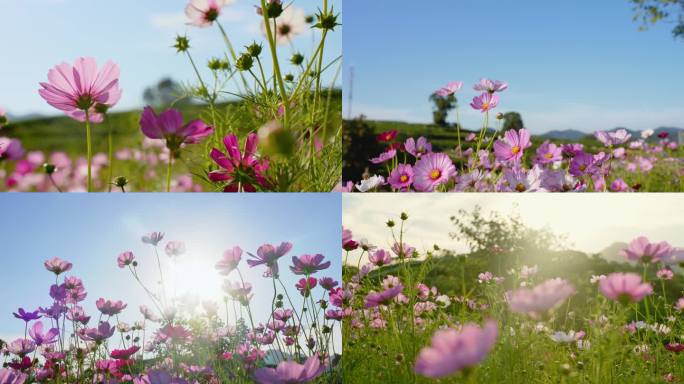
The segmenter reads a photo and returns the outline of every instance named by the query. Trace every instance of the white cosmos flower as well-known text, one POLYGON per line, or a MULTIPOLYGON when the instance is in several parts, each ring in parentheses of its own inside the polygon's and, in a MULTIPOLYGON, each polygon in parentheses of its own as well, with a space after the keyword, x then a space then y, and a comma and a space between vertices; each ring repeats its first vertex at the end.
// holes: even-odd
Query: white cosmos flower
POLYGON ((374 189, 385 184, 385 180, 383 176, 375 175, 363 180, 356 184, 356 188, 361 192, 366 192, 370 190, 374 189))
POLYGON ((572 342, 576 340, 576 332, 572 330, 567 332, 567 333, 562 331, 558 331, 549 336, 553 341, 561 343, 567 343, 572 342))
POLYGON ((644 139, 646 139, 651 136, 655 133, 653 129, 648 129, 641 132, 641 137, 644 139))
MULTIPOLYGON (((296 36, 301 34, 307 30, 306 16, 303 10, 291 5, 284 9, 280 16, 275 19, 276 31, 275 30, 277 44, 284 45, 289 44, 296 36)), ((264 22, 262 18, 261 25, 262 34, 266 35, 266 31, 264 22)), ((273 19, 269 19, 271 22, 271 30, 273 30, 273 19)))

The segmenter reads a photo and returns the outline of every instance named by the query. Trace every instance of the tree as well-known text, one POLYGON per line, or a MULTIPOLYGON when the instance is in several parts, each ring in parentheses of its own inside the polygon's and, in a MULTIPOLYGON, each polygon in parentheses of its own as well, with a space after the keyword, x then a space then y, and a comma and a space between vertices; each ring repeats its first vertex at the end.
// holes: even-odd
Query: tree
POLYGON ((629 0, 634 6, 634 21, 641 21, 640 30, 644 30, 651 26, 663 21, 667 21, 675 23, 672 31, 674 38, 679 38, 684 40, 684 0, 629 0))
POLYGON ((157 107, 167 107, 173 103, 178 104, 178 101, 186 105, 189 101, 182 100, 184 93, 182 86, 170 78, 167 77, 160 80, 156 85, 146 88, 143 95, 143 98, 146 104, 157 107))
POLYGON ((441 126, 448 126, 446 121, 449 111, 455 108, 457 104, 457 100, 454 95, 444 96, 440 96, 435 93, 430 95, 429 100, 434 103, 433 112, 433 120, 436 125, 441 126))
POLYGON ((517 112, 508 112, 503 115, 504 121, 503 127, 504 131, 508 130, 513 129, 517 131, 525 127, 521 115, 517 112))

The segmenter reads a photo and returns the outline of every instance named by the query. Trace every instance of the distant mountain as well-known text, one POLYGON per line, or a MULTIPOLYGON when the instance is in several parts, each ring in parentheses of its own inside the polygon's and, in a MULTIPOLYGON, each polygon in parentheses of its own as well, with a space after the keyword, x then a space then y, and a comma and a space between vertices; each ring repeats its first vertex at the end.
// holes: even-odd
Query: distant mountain
POLYGON ((11 123, 12 122, 17 122, 21 121, 34 120, 41 119, 45 117, 46 116, 38 113, 32 113, 24 115, 16 115, 9 113, 8 112, 7 116, 11 123))
POLYGON ((628 247, 628 243, 622 242, 616 242, 603 249, 600 253, 599 251, 599 256, 604 259, 608 261, 621 262, 626 262, 627 260, 619 253, 624 249, 628 247))
POLYGON ((569 129, 565 130, 553 130, 541 135, 542 138, 554 139, 569 140, 580 140, 589 134, 577 130, 569 129))

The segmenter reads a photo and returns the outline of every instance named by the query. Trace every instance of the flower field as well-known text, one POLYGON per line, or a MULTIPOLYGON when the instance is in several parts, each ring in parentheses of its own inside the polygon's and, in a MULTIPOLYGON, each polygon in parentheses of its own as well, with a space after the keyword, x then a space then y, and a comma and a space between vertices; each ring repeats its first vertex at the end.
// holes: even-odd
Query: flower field
POLYGON ((196 78, 184 87, 171 105, 146 107, 133 118, 117 118, 117 105, 125 93, 118 84, 128 74, 121 71, 116 59, 81 57, 46 67, 45 81, 34 85, 45 102, 77 123, 67 135, 70 141, 65 147, 74 148, 73 140, 78 140, 78 151, 67 151, 64 147, 45 149, 45 142, 65 131, 57 128, 39 137, 26 131, 27 127, 50 123, 42 121, 11 122, 4 109, 0 109, 0 127, 16 135, 0 137, 1 189, 11 191, 214 191, 237 192, 276 191, 330 191, 340 179, 341 109, 339 90, 335 89, 340 72, 341 54, 329 62, 324 61, 326 42, 333 33, 339 33, 340 13, 326 0, 319 2, 316 13, 308 15, 294 3, 284 3, 279 0, 256 1, 251 17, 260 22, 263 39, 244 47, 232 46, 230 25, 224 28, 219 18, 233 2, 228 0, 190 0, 185 7, 186 23, 193 28, 210 28, 216 31, 215 38, 226 46, 205 64, 194 60, 192 35, 177 35, 172 47, 188 64, 188 73, 196 78), (291 42, 308 30, 314 30, 310 53, 297 52, 291 42), (177 106, 181 101, 192 104, 193 108, 177 106))
POLYGON ((437 247, 423 252, 411 245, 421 241, 405 236, 412 219, 405 214, 384 223, 390 247, 375 246, 362 238, 366 234, 344 230, 342 244, 345 263, 343 288, 345 311, 343 335, 345 355, 343 361, 344 378, 346 383, 427 383, 431 382, 452 383, 587 383, 610 382, 648 383, 679 382, 684 378, 684 328, 681 321, 684 308, 684 281, 680 273, 684 252, 664 241, 656 242, 642 236, 632 239, 620 252, 622 262, 611 262, 576 252, 558 250, 556 245, 561 239, 548 231, 525 228, 516 217, 486 219, 475 210, 450 219, 457 229, 452 236, 464 239, 470 246, 470 254, 457 254, 437 247))
POLYGON ((321 254, 293 256, 291 265, 281 270, 283 256, 288 256, 294 244, 286 242, 276 245, 264 244, 253 253, 234 246, 216 259, 215 273, 225 277, 223 302, 207 301, 189 303, 178 296, 169 279, 180 272, 175 269, 177 260, 184 257, 187 249, 182 241, 166 241, 163 232, 152 232, 141 237, 151 254, 142 256, 126 250, 112 261, 146 299, 148 304, 132 309, 124 300, 97 298, 97 293, 87 290, 88 280, 72 274, 79 267, 57 257, 44 261, 47 306, 30 303, 13 313, 14 321, 23 323, 24 337, 0 342, 3 366, 0 370, 0 384, 43 383, 124 383, 147 384, 222 383, 279 383, 340 382, 337 366, 340 351, 335 350, 334 335, 339 333, 340 308, 338 281, 324 274, 331 265, 321 254), (253 315, 252 299, 263 287, 272 287, 268 320, 257 323, 253 315), (258 268, 264 271, 262 281, 246 281, 243 277, 243 268, 258 268), (119 319, 127 312, 135 312, 138 320, 130 324, 119 319), (290 273, 300 278, 294 286, 285 283, 282 276, 290 273), (98 312, 87 313, 84 307, 86 301, 94 301, 98 312), (150 282, 142 277, 156 275, 150 282))
MULTIPOLYGON (((651 129, 635 135, 624 129, 594 132, 594 140, 580 142, 547 140, 534 138, 525 128, 502 130, 503 113, 494 113, 508 84, 497 80, 483 79, 472 88, 479 93, 472 100, 469 107, 482 113, 482 125, 478 131, 462 131, 458 116, 454 131, 447 133, 451 141, 444 143, 445 132, 426 130, 425 135, 417 136, 391 129, 378 133, 376 139, 380 153, 355 153, 345 155, 348 162, 356 162, 360 160, 349 156, 368 156, 363 180, 350 179, 358 174, 345 175, 345 181, 338 189, 348 192, 370 192, 381 191, 404 192, 531 192, 682 192, 683 152, 678 140, 664 132, 655 135, 651 129), (435 149, 430 141, 430 135, 439 136, 441 150, 435 149)), ((453 96, 461 90, 464 83, 457 81, 437 90, 434 94, 444 97, 453 96)))

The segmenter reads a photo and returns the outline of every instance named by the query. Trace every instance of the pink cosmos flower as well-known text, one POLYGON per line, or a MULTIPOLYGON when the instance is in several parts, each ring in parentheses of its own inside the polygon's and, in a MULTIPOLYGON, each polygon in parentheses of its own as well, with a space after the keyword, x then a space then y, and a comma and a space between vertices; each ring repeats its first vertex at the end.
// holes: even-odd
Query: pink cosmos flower
POLYGON ((164 238, 164 233, 160 232, 150 232, 142 237, 142 242, 146 244, 149 244, 155 246, 164 238))
POLYGON ((390 149, 380 154, 378 157, 369 159, 370 162, 374 164, 380 164, 389 160, 393 159, 396 155, 396 149, 390 149))
POLYGON ((631 138, 631 134, 625 129, 619 129, 613 132, 596 131, 594 135, 596 138, 606 146, 612 146, 622 144, 626 142, 631 138))
POLYGON ((186 252, 186 248, 184 242, 180 241, 170 241, 166 244, 165 249, 165 253, 170 257, 176 257, 180 256, 186 252))
POLYGON ((551 143, 547 140, 537 148, 535 161, 539 164, 547 164, 563 160, 562 159, 562 149, 555 144, 551 143))
POLYGON ((364 303, 364 308, 371 308, 376 307, 382 305, 386 305, 390 303, 393 299, 403 291, 404 286, 400 283, 390 288, 388 288, 381 292, 375 292, 371 291, 365 298, 364 303))
POLYGON ((5 384, 23 384, 28 378, 28 374, 17 370, 6 368, 0 368, 0 383, 5 384))
POLYGON ((473 86, 473 89, 477 91, 493 93, 498 92, 502 92, 508 88, 508 84, 504 82, 497 80, 493 80, 482 78, 479 82, 473 86))
POLYGON ((181 325, 175 325, 169 324, 162 328, 157 332, 163 337, 170 340, 175 343, 184 343, 192 340, 192 332, 181 325))
POLYGON ((499 99, 498 95, 489 92, 485 92, 478 96, 474 97, 470 104, 473 109, 479 110, 483 113, 493 109, 498 105, 499 99))
POLYGON ((420 158, 415 165, 413 169, 414 173, 414 187, 417 191, 424 192, 433 192, 439 185, 446 184, 456 175, 456 169, 452 161, 446 153, 430 153, 420 158))
POLYGON ((520 161, 524 153, 525 149, 531 146, 531 142, 529 132, 525 129, 521 129, 518 131, 512 129, 505 132, 503 141, 500 139, 495 142, 493 146, 494 152, 497 160, 515 162, 520 161))
POLYGON ((264 189, 271 189, 271 184, 265 175, 269 167, 269 161, 263 158, 259 159, 256 155, 258 140, 258 136, 254 133, 250 133, 245 142, 244 150, 241 154, 237 136, 233 134, 226 136, 223 141, 227 151, 227 155, 215 148, 211 150, 210 157, 223 169, 212 171, 208 174, 209 179, 214 182, 228 182, 223 192, 239 192, 244 191, 251 192, 255 192, 258 186, 264 189))
POLYGON ((316 287, 317 283, 316 279, 312 277, 308 277, 310 278, 303 278, 298 281, 298 282, 295 286, 304 297, 308 297, 309 296, 312 289, 316 287))
POLYGON ((248 282, 243 283, 239 282, 233 282, 226 280, 223 286, 224 291, 232 298, 238 301, 242 304, 246 306, 249 302, 253 295, 251 292, 252 288, 252 284, 248 282))
POLYGON ((214 129, 200 120, 193 120, 184 125, 182 113, 176 109, 171 108, 157 115, 151 107, 147 106, 142 113, 139 124, 142 131, 145 136, 152 139, 156 139, 165 140, 166 146, 175 156, 183 144, 197 144, 204 138, 212 134, 214 129))
POLYGON ((94 341, 96 342, 105 340, 114 335, 115 327, 110 325, 108 322, 101 322, 98 326, 98 328, 90 328, 81 330, 81 338, 88 341, 94 341))
POLYGON ((435 94, 441 97, 446 97, 454 94, 459 90, 460 90, 463 84, 463 82, 459 81, 453 81, 435 91, 435 94))
POLYGON ((118 256, 117 261, 119 268, 124 268, 127 266, 131 265, 134 261, 135 257, 131 251, 125 251, 127 252, 123 252, 118 256))
POLYGON ((593 173, 596 169, 595 161, 594 157, 590 154, 580 151, 575 153, 570 162, 569 173, 574 176, 580 177, 588 173, 593 173))
POLYGON ((50 344, 56 342, 56 338, 60 331, 56 328, 50 328, 47 332, 43 332, 44 325, 42 321, 37 321, 29 330, 29 334, 36 344, 36 345, 40 346, 46 344, 50 344))
POLYGON ((390 264, 392 261, 390 254, 386 251, 382 249, 379 249, 373 253, 369 256, 369 261, 374 265, 379 267, 385 265, 390 264))
POLYGON ((416 250, 415 247, 411 246, 404 242, 400 245, 399 243, 394 243, 391 249, 398 257, 402 258, 409 257, 407 258, 413 257, 414 254, 416 250))
POLYGON ((679 311, 684 311, 684 297, 678 299, 675 305, 675 309, 676 309, 679 311))
POLYGON ((99 298, 96 302, 96 306, 100 312, 104 315, 114 316, 122 312, 127 306, 127 304, 124 304, 123 301, 119 300, 118 301, 106 300, 103 298, 99 298))
POLYGON ((0 137, 0 160, 6 160, 15 161, 21 159, 24 154, 24 150, 22 146, 21 141, 17 139, 12 139, 5 137, 0 137))
POLYGON ((292 384, 312 382, 325 371, 325 365, 320 364, 320 359, 317 353, 309 357, 303 364, 292 361, 282 361, 274 368, 260 368, 255 371, 254 378, 259 384, 292 384))
POLYGON ((72 263, 62 260, 59 258, 55 257, 44 262, 44 265, 47 270, 52 272, 57 275, 67 271, 71 270, 72 266, 72 263))
POLYGON ((282 242, 277 248, 273 245, 269 244, 264 244, 258 248, 256 256, 248 252, 248 253, 252 259, 246 261, 250 267, 264 264, 269 268, 274 277, 278 275, 278 266, 277 261, 292 249, 292 243, 288 242, 282 242))
POLYGON ((391 187, 395 189, 403 190, 407 190, 413 182, 414 172, 410 164, 398 164, 397 166, 390 174, 388 181, 391 187))
POLYGON ((650 262, 655 263, 665 260, 671 255, 673 250, 671 246, 665 241, 658 243, 652 243, 644 236, 640 236, 630 242, 628 248, 622 250, 621 253, 625 258, 631 261, 640 261, 644 263, 650 262))
POLYGON ((647 283, 642 283, 642 280, 640 276, 634 273, 612 273, 599 282, 599 289, 603 295, 612 300, 627 302, 637 302, 641 300, 646 296, 652 293, 653 289, 651 285, 647 283))
POLYGON ((656 275, 659 279, 666 280, 672 280, 674 276, 674 272, 670 269, 668 268, 664 268, 657 271, 656 275))
POLYGON ((298 257, 293 255, 292 259, 293 265, 289 268, 294 274, 301 275, 310 275, 322 270, 326 269, 332 265, 330 261, 323 263, 324 257, 322 254, 318 254, 314 255, 305 254, 298 257))
POLYGON ((432 378, 439 378, 451 375, 466 368, 474 365, 483 360, 495 345, 498 332, 496 321, 488 320, 482 328, 470 322, 458 330, 451 328, 437 331, 433 336, 431 345, 422 349, 417 357, 414 369, 419 375, 432 378))
POLYGON ((432 145, 428 142, 426 138, 421 136, 417 140, 417 141, 412 138, 408 138, 404 144, 405 150, 412 155, 417 158, 419 158, 423 155, 432 152, 432 145))
POLYGON ((330 291, 334 288, 339 284, 336 280, 330 277, 324 277, 319 279, 319 285, 324 289, 328 291, 330 291))
POLYGON ((185 14, 191 20, 188 24, 203 28, 211 26, 218 18, 221 12, 221 8, 232 3, 233 0, 190 0, 185 9, 185 14))
POLYGON ((239 246, 236 246, 231 249, 226 250, 223 255, 223 257, 220 261, 216 263, 215 267, 219 272, 219 274, 226 276, 236 269, 238 265, 241 260, 242 250, 239 246))
POLYGON ((611 192, 624 192, 629 190, 629 185, 623 180, 620 178, 616 178, 611 184, 609 188, 611 192))
POLYGON ((118 102, 121 96, 121 91, 118 85, 119 67, 109 60, 98 73, 96 60, 91 57, 83 57, 76 60, 73 66, 67 63, 62 63, 56 66, 48 72, 48 83, 40 83, 41 87, 39 94, 52 106, 63 111, 70 117, 79 121, 85 121, 85 111, 89 111, 89 120, 95 123, 103 122, 103 115, 96 111, 96 106, 100 105, 110 108, 118 102))
POLYGON ((567 298, 575 293, 575 289, 570 283, 563 279, 559 278, 556 278, 547 280, 531 289, 525 288, 520 288, 512 292, 507 292, 505 296, 511 310, 516 312, 529 314, 532 318, 537 318, 541 315, 561 305, 567 298))

